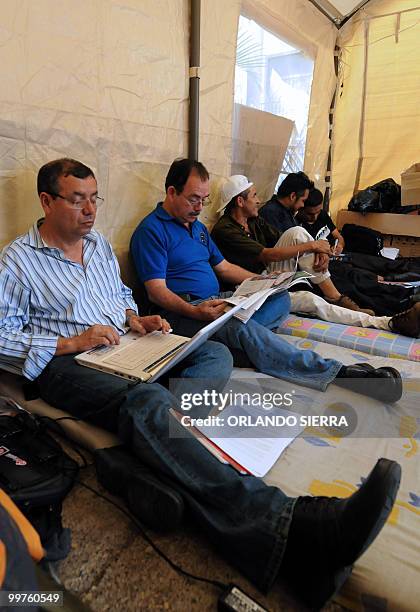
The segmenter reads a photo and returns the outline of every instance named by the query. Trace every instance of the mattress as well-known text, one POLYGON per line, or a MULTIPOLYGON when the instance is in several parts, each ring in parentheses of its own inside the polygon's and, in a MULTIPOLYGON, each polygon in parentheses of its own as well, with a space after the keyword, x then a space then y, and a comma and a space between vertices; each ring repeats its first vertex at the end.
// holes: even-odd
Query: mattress
MULTIPOLYGON (((351 576, 334 600, 350 610, 386 610, 411 611, 419 609, 420 591, 420 365, 413 362, 366 355, 362 352, 295 337, 289 337, 285 340, 302 349, 315 349, 325 357, 338 359, 347 364, 367 361, 375 367, 390 365, 400 370, 404 379, 404 394, 402 400, 394 405, 381 404, 377 401, 340 388, 331 384, 325 393, 310 391, 310 395, 325 408, 356 410, 358 414, 360 436, 355 432, 350 438, 334 437, 322 428, 307 428, 301 437, 294 440, 263 480, 269 484, 278 486, 290 496, 319 495, 346 497, 355 491, 381 456, 398 461, 402 468, 402 481, 394 508, 383 530, 365 554, 357 561, 351 576), (393 422, 393 434, 386 435, 385 423, 393 422)), ((247 378, 247 383, 254 378, 261 385, 261 374, 251 371, 234 371, 234 378, 247 378)), ((291 384, 276 380, 275 384, 280 390, 291 384)), ((296 393, 309 393, 303 387, 295 386, 296 393)))
POLYGON ((290 314, 277 330, 277 333, 323 342, 372 354, 396 359, 400 358, 415 361, 420 361, 420 339, 411 338, 383 330, 344 325, 290 314))

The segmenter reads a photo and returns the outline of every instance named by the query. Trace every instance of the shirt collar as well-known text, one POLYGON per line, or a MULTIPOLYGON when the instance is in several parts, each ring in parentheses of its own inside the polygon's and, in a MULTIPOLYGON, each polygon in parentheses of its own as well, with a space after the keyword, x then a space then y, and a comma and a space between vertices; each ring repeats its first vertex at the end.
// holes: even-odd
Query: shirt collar
MULTIPOLYGON (((163 202, 158 202, 155 211, 156 215, 160 220, 165 221, 170 221, 175 223, 187 231, 189 231, 182 221, 175 217, 169 214, 163 207, 163 202)), ((191 233, 194 234, 200 226, 199 226, 198 219, 190 224, 191 233)))
MULTIPOLYGON (((230 215, 224 215, 224 217, 227 217, 227 223, 230 222, 241 229, 247 234, 249 234, 248 233, 244 226, 241 224, 234 218, 230 215)), ((258 216, 256 217, 252 217, 248 218, 247 224, 249 229, 253 230, 254 227, 257 223, 259 218, 258 216)))
POLYGON ((158 203, 155 210, 156 210, 156 216, 160 219, 166 221, 177 221, 177 219, 169 214, 163 207, 163 201, 159 202, 158 203))
POLYGON ((229 215, 223 215, 226 220, 227 225, 229 222, 245 231, 245 227, 236 220, 235 218, 228 214, 229 215))
MULTIPOLYGON (((54 247, 50 247, 46 244, 41 235, 39 229, 44 221, 44 217, 35 222, 23 239, 23 244, 30 246, 36 249, 59 250, 54 247)), ((82 238, 87 241, 97 242, 97 236, 95 230, 91 230, 88 234, 82 238)))

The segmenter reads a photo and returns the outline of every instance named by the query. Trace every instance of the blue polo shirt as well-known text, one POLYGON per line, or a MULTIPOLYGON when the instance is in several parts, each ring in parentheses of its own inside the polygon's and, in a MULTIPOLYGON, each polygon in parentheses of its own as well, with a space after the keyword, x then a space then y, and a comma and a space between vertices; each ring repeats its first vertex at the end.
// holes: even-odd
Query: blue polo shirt
POLYGON ((143 283, 153 279, 165 279, 167 287, 176 294, 188 294, 204 299, 219 293, 220 289, 218 280, 212 268, 220 263, 224 258, 212 240, 205 225, 197 220, 190 225, 190 230, 178 220, 167 213, 159 202, 154 211, 144 218, 133 234, 130 245, 130 249, 139 278, 143 283))

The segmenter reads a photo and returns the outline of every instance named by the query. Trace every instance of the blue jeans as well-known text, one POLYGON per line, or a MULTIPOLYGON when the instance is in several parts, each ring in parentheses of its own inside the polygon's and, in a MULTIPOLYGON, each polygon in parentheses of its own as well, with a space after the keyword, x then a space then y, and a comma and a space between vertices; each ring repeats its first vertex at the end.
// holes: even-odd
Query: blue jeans
MULTIPOLYGON (((229 466, 221 463, 185 430, 182 437, 174 435, 169 438, 169 420, 175 432, 182 427, 167 411, 172 407, 178 407, 177 399, 159 383, 134 385, 123 379, 78 365, 72 355, 53 358, 38 379, 41 397, 56 407, 111 429, 115 427, 121 439, 145 463, 153 469, 170 477, 200 527, 218 547, 223 556, 261 589, 266 590, 272 585, 278 573, 285 548, 295 499, 288 497, 276 487, 268 486, 259 478, 241 475, 229 466)), ((220 391, 230 377, 232 362, 230 353, 221 343, 207 342, 184 360, 176 374, 190 378, 212 377, 211 384, 216 379, 220 391)))
MULTIPOLYGON (((233 317, 218 331, 211 338, 221 342, 231 349, 239 350, 244 352, 254 367, 259 371, 266 374, 315 389, 325 391, 329 383, 333 380, 343 364, 333 359, 325 359, 313 351, 306 350, 302 351, 291 345, 271 330, 275 330, 289 313, 290 299, 288 291, 272 295, 245 325, 233 317)), ((166 310, 161 310, 160 314, 168 320, 176 333, 191 337, 208 322, 191 319, 166 310)))

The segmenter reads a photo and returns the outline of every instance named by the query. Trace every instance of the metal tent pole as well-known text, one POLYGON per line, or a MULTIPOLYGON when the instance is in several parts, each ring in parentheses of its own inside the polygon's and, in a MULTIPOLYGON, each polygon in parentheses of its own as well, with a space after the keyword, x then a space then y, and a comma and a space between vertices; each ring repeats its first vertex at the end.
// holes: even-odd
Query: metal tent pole
POLYGON ((189 79, 189 107, 188 126, 189 130, 188 137, 188 158, 198 160, 199 137, 199 89, 200 79, 199 75, 200 59, 200 28, 201 6, 201 0, 190 0, 190 56, 189 79))

